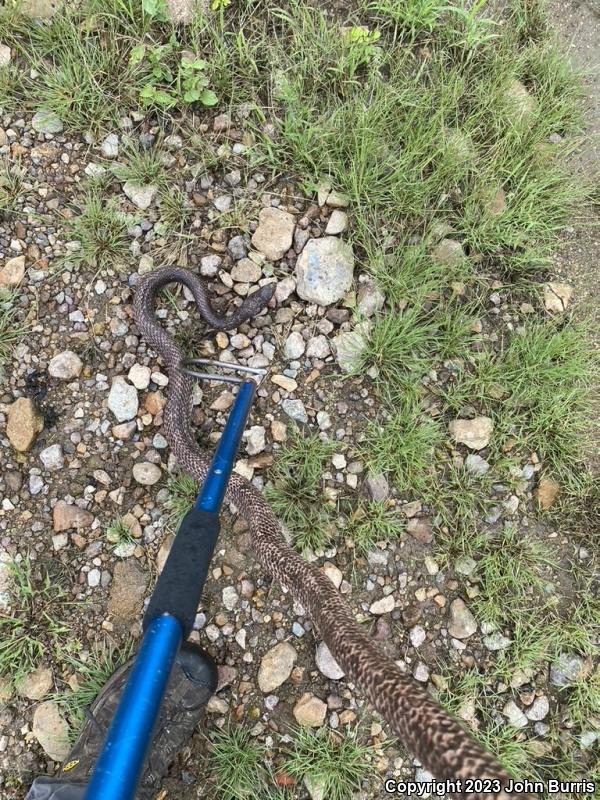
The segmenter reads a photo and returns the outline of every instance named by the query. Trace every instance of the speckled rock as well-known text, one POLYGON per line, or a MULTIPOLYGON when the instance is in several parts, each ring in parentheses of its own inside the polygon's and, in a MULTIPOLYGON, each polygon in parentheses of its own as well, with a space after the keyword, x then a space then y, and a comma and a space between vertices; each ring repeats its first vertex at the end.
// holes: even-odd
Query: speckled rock
POLYGON ((64 760, 70 751, 69 726, 65 719, 61 716, 58 704, 52 700, 48 700, 36 707, 33 717, 32 732, 46 754, 52 759, 59 762, 64 760))
POLYGON ((277 208, 266 207, 262 209, 259 215, 259 224, 251 239, 254 247, 271 261, 279 261, 292 246, 295 223, 294 217, 287 212, 277 208))
POLYGON ((318 727, 322 726, 325 720, 327 709, 326 703, 310 693, 304 693, 294 707, 293 712, 295 718, 299 725, 306 727, 318 727))
POLYGON ((31 398, 19 398, 8 408, 8 415, 6 433, 9 440, 14 449, 20 452, 26 452, 30 450, 34 443, 37 436, 43 429, 43 420, 31 398))
POLYGON ((83 363, 77 354, 70 350, 66 350, 53 357, 49 363, 48 368, 48 372, 52 377, 63 380, 71 380, 80 376, 83 368, 83 363))
POLYGON ((134 419, 137 413, 139 405, 138 395, 134 386, 127 382, 123 376, 116 376, 113 380, 108 397, 107 404, 109 409, 114 415, 118 422, 125 422, 134 419))
POLYGON ((322 306, 329 306, 339 301, 352 286, 354 266, 354 254, 350 245, 337 237, 327 236, 317 239, 309 239, 297 261, 296 268, 297 284, 296 289, 298 296, 307 301, 322 306))
POLYGON ((297 657, 297 653, 294 647, 288 642, 281 642, 273 647, 263 656, 258 673, 258 684, 261 691, 265 693, 270 693, 284 683, 290 676, 293 667, 297 657))

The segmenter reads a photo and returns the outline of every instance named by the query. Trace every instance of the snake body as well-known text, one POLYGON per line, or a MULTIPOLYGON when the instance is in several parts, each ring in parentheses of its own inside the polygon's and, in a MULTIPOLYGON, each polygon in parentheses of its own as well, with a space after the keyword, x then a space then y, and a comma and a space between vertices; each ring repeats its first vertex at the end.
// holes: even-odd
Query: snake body
MULTIPOLYGON (((291 592, 307 611, 322 638, 350 682, 354 683, 392 728, 402 745, 439 781, 468 781, 463 785, 473 791, 449 792, 451 796, 474 799, 506 798, 509 776, 499 763, 473 739, 457 721, 436 703, 422 685, 405 673, 375 645, 357 624, 350 609, 327 576, 318 568, 302 559, 285 541, 279 523, 261 493, 240 475, 232 473, 227 495, 248 523, 254 550, 263 569, 291 592), (470 779, 483 780, 482 784, 468 785, 470 779)), ((264 309, 274 292, 273 283, 248 296, 242 305, 227 316, 218 315, 210 305, 205 285, 197 276, 180 268, 165 268, 146 275, 139 282, 133 304, 134 317, 141 334, 162 357, 169 374, 169 390, 163 418, 165 436, 180 465, 200 482, 205 478, 211 458, 198 447, 189 425, 193 383, 180 369, 184 356, 155 315, 155 298, 159 288, 173 282, 185 285, 192 293, 199 311, 214 329, 230 329, 251 318, 264 309)))

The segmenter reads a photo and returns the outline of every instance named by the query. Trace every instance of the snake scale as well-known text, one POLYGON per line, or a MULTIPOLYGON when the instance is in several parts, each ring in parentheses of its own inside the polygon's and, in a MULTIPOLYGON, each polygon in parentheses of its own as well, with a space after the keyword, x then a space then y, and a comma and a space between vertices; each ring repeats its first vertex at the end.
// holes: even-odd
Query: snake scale
MULTIPOLYGON (((375 645, 357 624, 350 609, 327 576, 318 568, 302 559, 285 541, 279 523, 261 493, 240 475, 232 473, 227 495, 248 523, 253 546, 262 568, 290 591, 308 612, 320 635, 350 682, 354 683, 395 732, 399 741, 437 780, 496 779, 503 788, 511 779, 498 762, 475 741, 456 720, 436 703, 422 685, 405 673, 375 645)), ((211 458, 199 448, 189 426, 193 381, 179 369, 184 357, 173 339, 159 322, 155 313, 155 298, 160 288, 170 283, 181 283, 189 289, 202 316, 215 330, 231 329, 259 314, 271 299, 275 286, 271 284, 248 296, 241 305, 228 315, 219 315, 211 307, 204 282, 193 274, 180 268, 164 268, 145 275, 139 282, 133 304, 134 320, 145 339, 161 355, 169 375, 169 391, 164 413, 164 429, 167 440, 180 465, 200 482, 204 480, 211 458)), ((508 792, 484 785, 477 791, 449 794, 470 800, 509 797, 508 792)))

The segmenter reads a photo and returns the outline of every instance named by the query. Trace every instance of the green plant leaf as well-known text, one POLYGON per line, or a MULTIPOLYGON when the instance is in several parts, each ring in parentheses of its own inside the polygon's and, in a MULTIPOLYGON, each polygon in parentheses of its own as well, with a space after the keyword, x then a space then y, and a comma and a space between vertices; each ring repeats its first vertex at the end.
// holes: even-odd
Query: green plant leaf
POLYGON ((165 22, 169 20, 167 6, 165 0, 142 0, 142 6, 144 13, 151 17, 153 19, 160 22, 165 22))
POLYGON ((215 106, 218 102, 218 98, 214 91, 206 89, 204 89, 199 98, 200 102, 205 106, 215 106))
POLYGON ((130 66, 134 66, 140 63, 145 58, 146 52, 146 45, 141 44, 134 47, 131 52, 130 56, 129 61, 130 66))

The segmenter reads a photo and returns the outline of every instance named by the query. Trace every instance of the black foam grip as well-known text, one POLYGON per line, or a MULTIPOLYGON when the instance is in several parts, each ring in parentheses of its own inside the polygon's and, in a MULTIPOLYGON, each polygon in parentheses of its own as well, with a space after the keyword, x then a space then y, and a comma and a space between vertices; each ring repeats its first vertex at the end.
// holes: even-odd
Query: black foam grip
POLYGON ((177 618, 184 629, 184 639, 191 633, 207 574, 219 533, 220 526, 218 514, 202 511, 194 508, 186 514, 182 521, 165 564, 150 600, 143 622, 144 629, 158 616, 167 613, 177 618))

